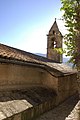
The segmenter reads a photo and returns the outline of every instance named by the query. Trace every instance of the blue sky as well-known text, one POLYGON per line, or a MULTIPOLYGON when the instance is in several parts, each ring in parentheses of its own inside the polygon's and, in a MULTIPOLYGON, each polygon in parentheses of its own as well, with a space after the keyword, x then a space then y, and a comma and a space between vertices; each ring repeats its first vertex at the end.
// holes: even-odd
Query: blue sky
MULTIPOLYGON (((47 35, 49 30, 55 19, 56 18, 61 18, 62 13, 61 13, 60 9, 61 5, 60 0, 0 0, 0 43, 6 44, 11 46, 14 47, 30 52, 35 53, 46 53, 47 41, 47 35)), ((60 30, 61 28, 63 32, 64 31, 62 21, 58 20, 57 21, 57 22, 60 27, 60 30)))

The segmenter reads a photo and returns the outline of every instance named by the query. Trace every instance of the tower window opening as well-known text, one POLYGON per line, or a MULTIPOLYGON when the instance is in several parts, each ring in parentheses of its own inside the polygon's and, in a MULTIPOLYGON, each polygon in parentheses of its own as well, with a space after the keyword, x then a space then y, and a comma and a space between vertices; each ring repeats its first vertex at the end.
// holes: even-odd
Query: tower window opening
POLYGON ((55 40, 54 42, 54 48, 56 48, 57 47, 56 42, 55 40))
POLYGON ((55 39, 56 38, 52 38, 51 42, 52 40, 51 47, 52 48, 56 48, 57 47, 57 43, 55 39))
POLYGON ((53 34, 54 36, 55 32, 53 29, 53 34))

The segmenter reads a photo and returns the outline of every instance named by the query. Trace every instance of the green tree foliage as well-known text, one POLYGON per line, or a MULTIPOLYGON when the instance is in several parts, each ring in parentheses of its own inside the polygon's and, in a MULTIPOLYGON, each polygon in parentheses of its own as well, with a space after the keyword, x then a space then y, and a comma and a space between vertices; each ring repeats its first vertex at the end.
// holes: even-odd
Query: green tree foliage
POLYGON ((66 52, 67 56, 71 56, 70 62, 72 62, 76 65, 79 70, 80 70, 80 0, 61 0, 62 6, 61 10, 65 11, 64 12, 63 14, 63 18, 65 21, 65 25, 67 28, 68 32, 65 36, 65 40, 64 43, 65 43, 67 47, 67 51, 66 52))

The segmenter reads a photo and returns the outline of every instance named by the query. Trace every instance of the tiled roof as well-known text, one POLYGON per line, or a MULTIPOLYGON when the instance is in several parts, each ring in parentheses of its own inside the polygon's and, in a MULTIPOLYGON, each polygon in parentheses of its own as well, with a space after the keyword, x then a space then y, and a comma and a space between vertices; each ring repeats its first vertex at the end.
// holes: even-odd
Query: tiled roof
POLYGON ((53 62, 53 61, 41 56, 36 55, 28 52, 26 52, 22 50, 17 49, 6 45, 0 44, 0 58, 12 59, 21 61, 30 62, 38 62, 36 63, 45 62, 53 62))
POLYGON ((6 45, 0 44, 0 59, 11 60, 15 61, 18 60, 16 61, 21 62, 26 63, 24 62, 28 63, 32 63, 35 64, 35 63, 39 65, 43 65, 48 67, 52 69, 54 69, 59 72, 65 74, 69 74, 67 73, 71 74, 69 73, 74 73, 75 71, 65 65, 57 63, 54 61, 41 56, 36 55, 28 52, 26 52, 22 50, 17 49, 6 45))

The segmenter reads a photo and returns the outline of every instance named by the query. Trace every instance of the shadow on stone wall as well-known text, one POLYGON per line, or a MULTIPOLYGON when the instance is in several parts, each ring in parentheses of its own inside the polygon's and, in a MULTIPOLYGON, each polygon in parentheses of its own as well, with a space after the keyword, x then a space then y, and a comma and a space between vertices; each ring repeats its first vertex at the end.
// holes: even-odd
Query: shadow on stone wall
POLYGON ((3 120, 3 119, 7 120, 7 118, 10 118, 14 120, 19 120, 17 119, 24 120, 28 120, 34 118, 43 113, 51 109, 55 106, 56 100, 56 94, 53 89, 42 87, 31 87, 33 88, 29 88, 25 90, 14 90, 6 92, 1 92, 0 95, 0 119, 3 120))

